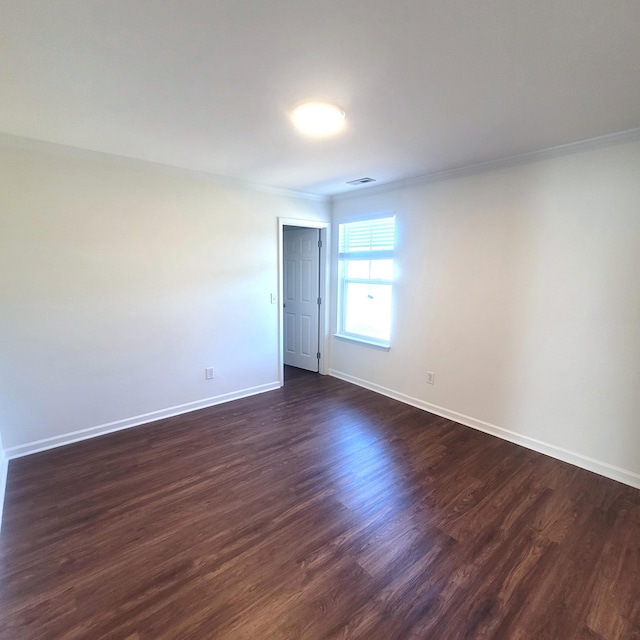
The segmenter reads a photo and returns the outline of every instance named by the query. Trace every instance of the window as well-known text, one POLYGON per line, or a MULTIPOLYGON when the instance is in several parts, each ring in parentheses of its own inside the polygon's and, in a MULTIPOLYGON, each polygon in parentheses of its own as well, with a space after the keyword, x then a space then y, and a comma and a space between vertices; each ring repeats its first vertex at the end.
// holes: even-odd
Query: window
POLYGON ((391 316, 392 286, 394 266, 395 220, 393 216, 382 217, 339 224, 339 241, 338 245, 339 275, 338 336, 360 340, 382 346, 389 346, 391 330, 391 316))

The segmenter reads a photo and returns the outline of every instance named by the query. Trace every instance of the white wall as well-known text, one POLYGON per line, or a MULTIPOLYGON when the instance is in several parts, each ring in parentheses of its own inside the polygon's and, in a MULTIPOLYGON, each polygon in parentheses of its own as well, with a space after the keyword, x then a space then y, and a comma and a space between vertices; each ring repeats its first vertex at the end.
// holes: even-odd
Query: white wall
POLYGON ((399 275, 395 290, 394 331, 389 353, 333 339, 331 368, 333 373, 599 472, 640 487, 640 143, 635 142, 470 176, 359 197, 337 198, 334 203, 334 224, 351 216, 393 210, 397 217, 399 275), (435 371, 435 386, 426 385, 426 371, 435 371))
MULTIPOLYGON (((328 220, 327 204, 216 184, 194 175, 88 154, 3 146, 0 152, 0 424, 5 448, 14 455, 157 417, 172 406, 181 410, 277 385, 277 305, 270 305, 270 293, 277 291, 277 216, 328 220), (206 365, 217 369, 214 381, 203 379, 206 365)), ((333 339, 330 357, 334 373, 640 487, 640 142, 606 148, 483 174, 334 202, 334 221, 371 212, 395 210, 398 222, 398 278, 393 341, 389 353, 333 339), (436 385, 425 384, 425 371, 436 371, 436 385)))
POLYGON ((277 304, 270 304, 270 294, 277 292, 277 216, 329 220, 328 203, 212 183, 199 176, 92 154, 4 145, 0 150, 0 417, 5 448, 10 456, 68 441, 72 432, 87 429, 86 436, 165 414, 145 415, 174 407, 185 409, 278 385, 277 304), (205 381, 204 368, 213 365, 216 379, 205 381))

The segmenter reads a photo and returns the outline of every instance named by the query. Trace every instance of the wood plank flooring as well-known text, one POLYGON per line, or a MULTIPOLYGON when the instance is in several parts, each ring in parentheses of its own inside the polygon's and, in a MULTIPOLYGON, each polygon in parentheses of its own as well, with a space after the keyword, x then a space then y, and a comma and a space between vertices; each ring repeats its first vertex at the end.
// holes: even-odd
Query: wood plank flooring
POLYGON ((8 640, 95 639, 253 639, 461 639, 640 640, 640 492, 625 486, 343 382, 297 370, 288 370, 285 388, 10 462, 4 526, 0 539, 0 638, 8 640))

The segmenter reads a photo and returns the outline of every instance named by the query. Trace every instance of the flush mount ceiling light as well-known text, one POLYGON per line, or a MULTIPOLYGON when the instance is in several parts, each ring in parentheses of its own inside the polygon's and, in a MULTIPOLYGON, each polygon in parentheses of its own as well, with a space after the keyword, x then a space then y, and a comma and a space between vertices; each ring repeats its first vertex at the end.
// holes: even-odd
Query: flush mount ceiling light
POLYGON ((344 125, 344 121, 345 115, 344 111, 335 105, 321 102, 306 102, 298 105, 292 110, 291 115, 294 125, 304 134, 321 137, 333 134, 339 131, 344 125))

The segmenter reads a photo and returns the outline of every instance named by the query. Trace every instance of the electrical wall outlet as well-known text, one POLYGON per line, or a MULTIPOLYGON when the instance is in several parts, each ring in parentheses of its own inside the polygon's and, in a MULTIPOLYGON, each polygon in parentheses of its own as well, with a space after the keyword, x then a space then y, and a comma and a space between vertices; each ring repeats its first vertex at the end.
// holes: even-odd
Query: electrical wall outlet
POLYGON ((426 378, 427 383, 433 385, 435 382, 435 373, 433 372, 427 372, 427 380, 426 378))
POLYGON ((205 377, 208 381, 209 380, 214 378, 214 371, 213 367, 211 367, 205 369, 205 377))

